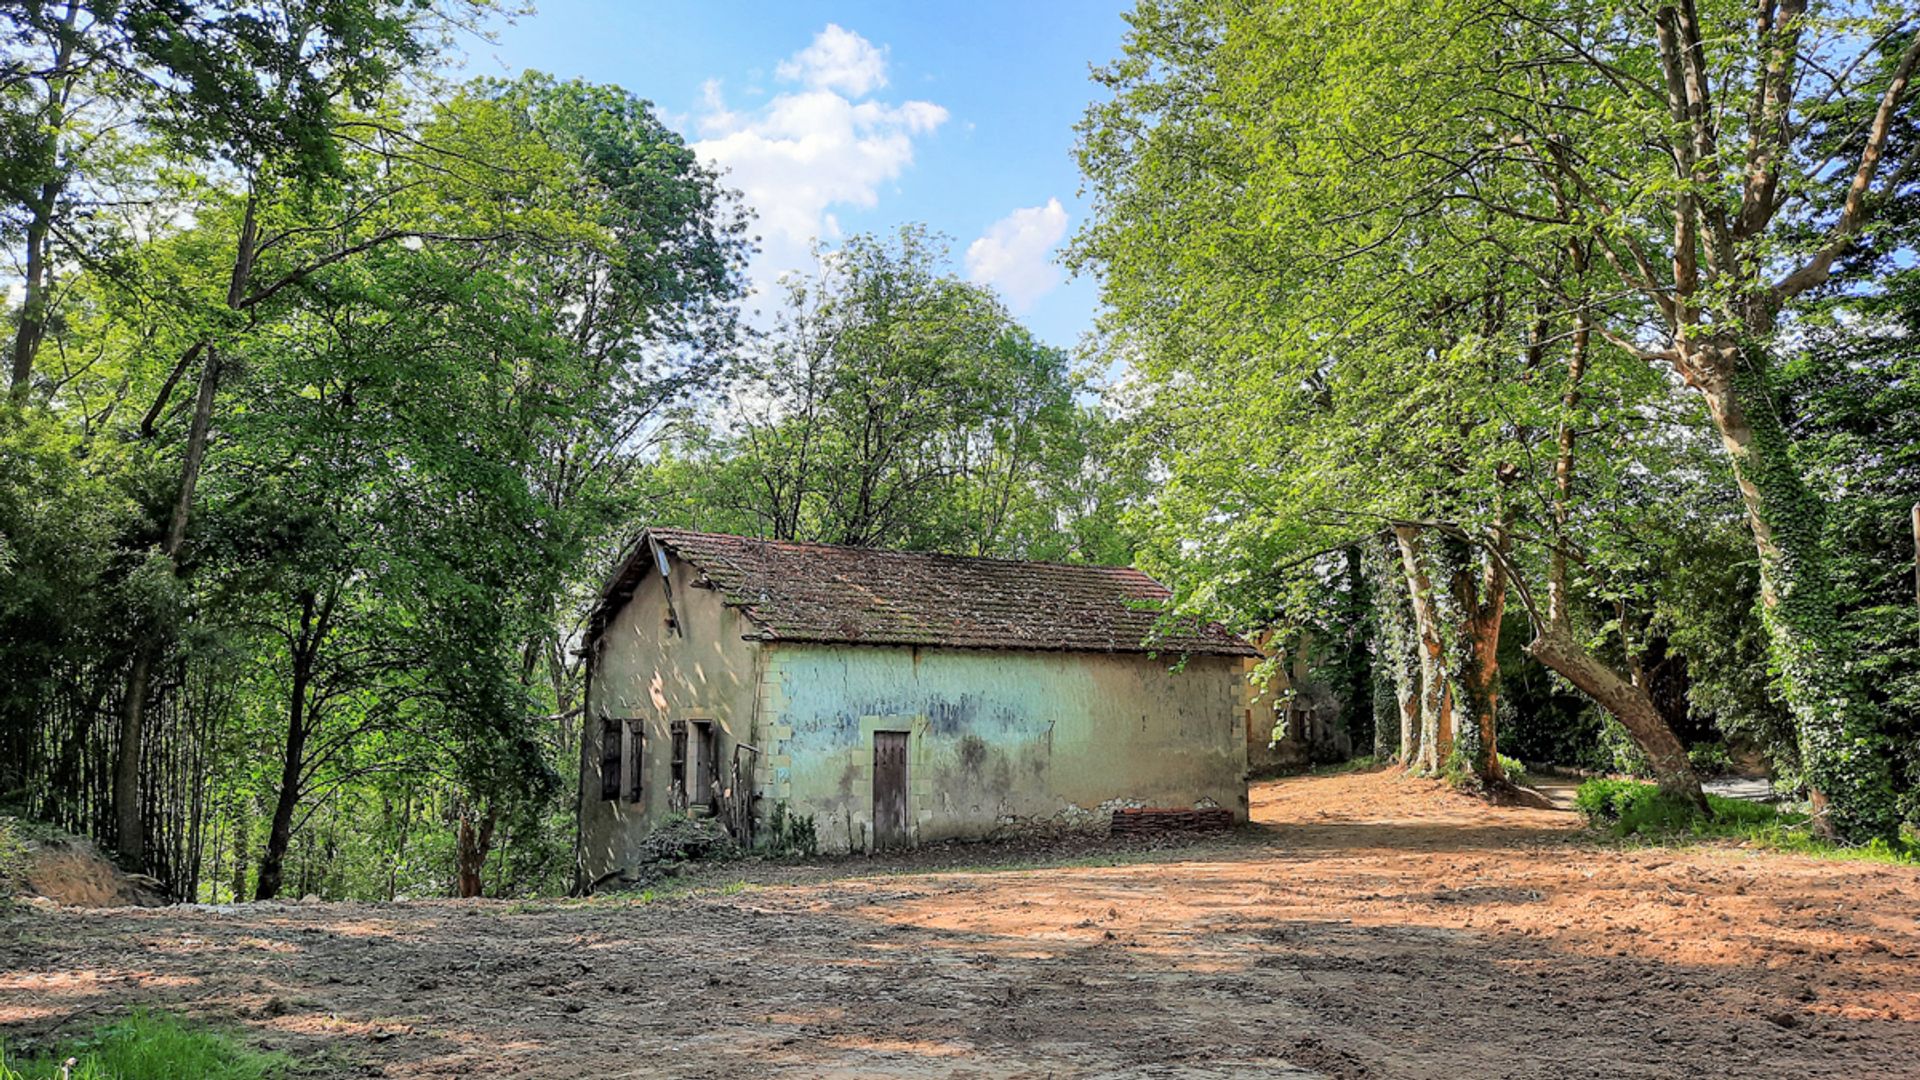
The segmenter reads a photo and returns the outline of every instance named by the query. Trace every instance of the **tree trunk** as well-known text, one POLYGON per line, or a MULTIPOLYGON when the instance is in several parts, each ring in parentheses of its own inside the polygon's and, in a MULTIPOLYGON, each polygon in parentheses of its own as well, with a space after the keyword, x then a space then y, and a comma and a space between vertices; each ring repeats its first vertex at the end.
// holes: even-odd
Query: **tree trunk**
MULTIPOLYGON (((194 344, 187 355, 202 354, 204 359, 183 457, 179 487, 162 550, 177 574, 179 557, 209 439, 211 418, 220 379, 219 355, 213 342, 205 340, 194 344)), ((154 656, 161 651, 158 627, 146 626, 137 631, 136 661, 130 673, 123 712, 121 760, 116 775, 114 812, 119 823, 138 819, 138 753, 150 684, 150 669, 154 656), (134 778, 123 787, 118 774, 131 771, 134 778), (142 654, 148 657, 146 665, 137 660, 142 654)), ((227 306, 235 310, 245 296, 255 260, 258 237, 257 198, 250 191, 230 277, 227 306)), ((157 404, 149 417, 155 417, 163 405, 157 404)), ((136 828, 131 835, 138 838, 141 831, 136 828)), ((122 861, 130 858, 122 849, 122 861)))
MULTIPOLYGON (((1448 675, 1456 711, 1453 750, 1462 766, 1483 784, 1496 784, 1504 778, 1497 757, 1496 715, 1500 685, 1498 651, 1507 585, 1502 561, 1494 553, 1483 556, 1483 567, 1474 566, 1473 549, 1463 540, 1449 536, 1440 538, 1440 561, 1445 565, 1448 588, 1442 608, 1454 629, 1448 675)), ((1499 554, 1505 555, 1504 538, 1499 554)))
MULTIPOLYGON (((1622 677, 1588 653, 1573 637, 1566 548, 1576 460, 1575 414, 1587 365, 1592 326, 1583 309, 1577 312, 1562 402, 1564 410, 1557 429, 1552 510, 1556 543, 1549 555, 1548 604, 1544 627, 1532 611, 1535 639, 1526 649, 1531 656, 1566 679, 1621 722, 1650 763, 1662 792, 1686 800, 1705 813, 1708 807, 1698 779, 1677 736, 1652 699, 1646 686, 1622 677)), ((1577 245, 1573 248, 1576 268, 1584 271, 1584 259, 1577 245)))
POLYGON ((1790 440, 1769 402, 1761 350, 1724 340, 1704 347, 1690 344, 1684 367, 1690 382, 1703 394, 1730 460, 1740 490, 1759 557, 1763 611, 1779 681, 1795 720, 1801 758, 1814 803, 1816 827, 1827 835, 1855 842, 1897 838, 1899 822, 1887 753, 1873 711, 1850 673, 1839 633, 1838 610, 1823 545, 1824 506, 1792 462, 1790 440))
POLYGON ((1413 613, 1420 658, 1420 728, 1417 738, 1417 754, 1405 755, 1409 770, 1430 774, 1436 773, 1451 752, 1453 741, 1451 695, 1446 673, 1445 651, 1420 529, 1410 526, 1394 526, 1413 613))
POLYGON ((251 818, 247 803, 242 802, 233 824, 233 875, 231 885, 233 903, 241 902, 247 894, 247 873, 250 862, 251 818))
POLYGON ((46 312, 47 240, 57 188, 49 183, 42 199, 36 201, 25 236, 25 264, 23 280, 23 300, 12 351, 10 393, 15 403, 25 403, 29 391, 31 374, 45 327, 46 312))
MULTIPOLYGON (((123 705, 118 759, 113 796, 117 851, 123 865, 132 870, 144 870, 144 835, 139 797, 139 773, 145 716, 151 685, 151 669, 161 648, 159 629, 147 625, 136 644, 123 705)), ((161 552, 177 569, 195 488, 202 468, 219 374, 217 353, 210 347, 204 350, 205 360, 190 426, 180 486, 161 552)))
POLYGON ((475 898, 483 895, 482 875, 497 817, 496 813, 490 808, 482 814, 476 826, 471 808, 467 808, 459 815, 457 846, 457 896, 461 898, 475 898))
POLYGON ((1408 582, 1395 538, 1383 534, 1373 555, 1375 609, 1380 641, 1374 657, 1376 669, 1382 669, 1393 690, 1393 715, 1377 734, 1376 746, 1397 730, 1398 743, 1394 748, 1395 759, 1408 766, 1417 758, 1421 707, 1420 645, 1409 606, 1408 582))
POLYGON ((291 840, 293 819, 300 796, 301 775, 304 765, 304 750, 308 732, 305 720, 306 676, 304 671, 297 674, 294 683, 280 780, 267 844, 263 852, 257 876, 255 900, 274 900, 282 886, 285 859, 291 840))
POLYGON ((282 887, 285 857, 291 842, 293 817, 301 797, 306 744, 313 724, 308 695, 317 658, 328 633, 338 591, 332 591, 321 605, 313 592, 303 595, 301 628, 293 649, 293 671, 286 740, 283 750, 282 773, 267 842, 257 875, 255 899, 272 900, 282 887))
POLYGON ((115 825, 115 849, 121 866, 132 873, 145 870, 144 824, 139 791, 140 769, 144 737, 144 709, 150 683, 153 660, 153 648, 144 644, 135 649, 128 677, 127 693, 123 702, 112 799, 115 825))
POLYGON ((1560 674, 1622 723, 1646 755, 1662 792, 1688 801, 1704 813, 1710 810, 1684 747, 1659 712, 1644 688, 1627 681, 1590 655, 1563 628, 1535 626, 1535 639, 1526 647, 1529 654, 1552 670, 1560 674))

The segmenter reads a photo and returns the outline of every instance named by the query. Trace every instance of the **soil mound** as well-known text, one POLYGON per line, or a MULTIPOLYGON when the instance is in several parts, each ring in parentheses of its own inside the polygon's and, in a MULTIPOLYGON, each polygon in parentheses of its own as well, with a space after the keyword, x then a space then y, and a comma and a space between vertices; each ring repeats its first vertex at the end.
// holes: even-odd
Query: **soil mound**
POLYGON ((738 854, 738 846, 720 823, 709 819, 682 818, 659 825, 638 843, 633 864, 607 874, 594 883, 591 892, 611 889, 644 889, 676 875, 689 863, 705 860, 725 858, 738 854))
POLYGON ((24 897, 40 897, 57 904, 78 907, 158 907, 170 902, 163 883, 149 876, 123 872, 86 838, 64 834, 25 838, 19 858, 17 880, 24 897))

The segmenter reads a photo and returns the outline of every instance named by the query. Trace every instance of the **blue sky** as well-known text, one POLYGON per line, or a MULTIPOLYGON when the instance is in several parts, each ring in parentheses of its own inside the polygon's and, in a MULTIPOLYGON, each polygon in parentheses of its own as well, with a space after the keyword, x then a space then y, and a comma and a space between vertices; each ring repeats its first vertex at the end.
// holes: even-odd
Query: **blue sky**
POLYGON ((952 4, 640 2, 636 0, 539 0, 539 11, 499 30, 497 43, 470 49, 472 74, 506 74, 526 68, 619 85, 648 100, 711 161, 723 166, 757 212, 765 251, 752 270, 760 283, 804 263, 807 240, 921 221, 952 237, 954 269, 999 290, 1023 321, 1053 345, 1072 346, 1092 324, 1097 294, 1092 281, 1071 281, 1050 261, 1085 213, 1072 156, 1073 126, 1096 93, 1087 69, 1116 57, 1125 28, 1122 0, 952 4))

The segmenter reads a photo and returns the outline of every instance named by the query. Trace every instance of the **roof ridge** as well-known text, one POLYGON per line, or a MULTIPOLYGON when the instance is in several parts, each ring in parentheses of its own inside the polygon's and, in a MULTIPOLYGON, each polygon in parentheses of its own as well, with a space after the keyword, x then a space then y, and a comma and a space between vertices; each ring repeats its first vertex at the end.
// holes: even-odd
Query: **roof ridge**
POLYGON ((777 546, 853 552, 874 555, 908 558, 938 558, 965 561, 1082 570, 1115 571, 1135 575, 1160 584, 1150 575, 1134 566, 1100 563, 1077 563, 983 555, 970 555, 937 551, 919 551, 815 541, 785 540, 671 527, 647 527, 644 533, 659 536, 670 534, 714 540, 729 540, 777 546))

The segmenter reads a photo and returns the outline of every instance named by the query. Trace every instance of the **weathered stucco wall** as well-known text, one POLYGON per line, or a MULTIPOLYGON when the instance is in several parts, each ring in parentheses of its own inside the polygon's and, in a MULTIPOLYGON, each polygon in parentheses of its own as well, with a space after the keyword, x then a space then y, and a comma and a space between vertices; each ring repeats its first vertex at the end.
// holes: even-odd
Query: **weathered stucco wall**
POLYGON ((873 731, 909 731, 911 820, 917 842, 1048 829, 1098 828, 1116 806, 1190 807, 1216 804, 1246 819, 1246 686, 1239 658, 1195 657, 1180 671, 1168 671, 1168 660, 1133 655, 782 644, 766 648, 762 710, 768 755, 763 790, 767 808, 783 801, 791 813, 813 816, 821 845, 828 850, 863 849, 871 838, 873 731))
POLYGON ((580 860, 586 883, 632 863, 636 845, 668 810, 671 785, 671 721, 710 720, 716 725, 717 756, 723 772, 738 743, 754 744, 754 710, 758 700, 759 646, 741 637, 751 627, 712 590, 693 586, 698 571, 676 558, 669 578, 682 634, 667 627, 668 608, 659 578, 649 576, 610 622, 603 635, 588 692, 580 796, 580 860), (641 734, 640 798, 602 801, 599 779, 601 719, 626 720, 627 753, 633 753, 632 732, 641 734))

